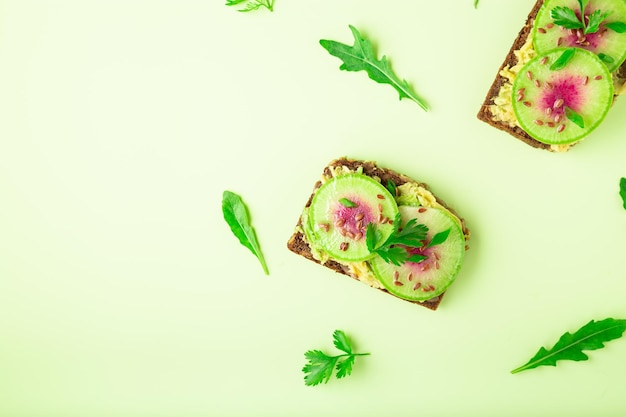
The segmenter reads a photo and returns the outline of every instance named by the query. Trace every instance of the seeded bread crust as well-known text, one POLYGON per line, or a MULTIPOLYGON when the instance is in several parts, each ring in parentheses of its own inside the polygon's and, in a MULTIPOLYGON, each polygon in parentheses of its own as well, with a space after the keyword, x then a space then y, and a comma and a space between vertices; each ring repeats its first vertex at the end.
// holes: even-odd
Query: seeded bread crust
MULTIPOLYGON (((331 168, 344 166, 351 171, 355 171, 362 168, 362 173, 367 176, 380 179, 382 184, 386 184, 390 180, 399 186, 409 182, 417 183, 432 193, 426 184, 417 182, 409 177, 389 169, 382 168, 378 166, 373 162, 356 160, 345 158, 341 158, 332 161, 324 170, 324 175, 331 177, 331 168)), ((300 217, 297 224, 296 230, 287 243, 287 248, 291 251, 321 265, 320 261, 314 258, 301 230, 302 221, 302 217, 300 217)), ((358 280, 358 278, 352 275, 350 271, 340 263, 332 260, 325 261, 324 266, 336 272, 358 280)), ((403 301, 411 302, 428 308, 432 310, 436 310, 440 303, 444 294, 442 294, 429 300, 422 302, 403 301)), ((460 219, 462 223, 462 227, 466 240, 469 239, 470 233, 465 224, 464 220, 441 200, 435 196, 436 201, 450 211, 460 219)), ((314 195, 318 188, 323 184, 318 180, 314 187, 314 189, 307 202, 305 208, 310 206, 314 195)), ((386 289, 379 289, 379 290, 391 295, 386 289)))
MULTIPOLYGON (((524 130, 517 126, 513 127, 504 122, 493 120, 493 115, 489 108, 498 95, 501 88, 508 80, 499 73, 507 66, 512 67, 517 64, 517 58, 514 53, 523 46, 531 35, 533 24, 537 14, 544 3, 544 0, 538 0, 530 12, 523 27, 512 45, 493 82, 477 115, 478 119, 521 140, 527 144, 536 148, 552 151, 555 151, 551 146, 538 141, 527 134, 524 130)), ((626 62, 618 69, 617 74, 618 78, 623 78, 626 74, 626 62)))
POLYGON ((508 80, 499 74, 507 66, 511 67, 517 64, 517 58, 515 55, 515 51, 520 49, 526 42, 531 33, 534 20, 539 10, 543 4, 545 0, 538 0, 529 14, 523 27, 516 38, 498 72, 488 92, 477 116, 479 120, 481 120, 498 129, 506 132, 533 147, 551 151, 550 145, 539 142, 527 134, 524 130, 517 126, 513 127, 503 122, 494 120, 489 107, 493 104, 493 100, 497 97, 501 88, 508 80))

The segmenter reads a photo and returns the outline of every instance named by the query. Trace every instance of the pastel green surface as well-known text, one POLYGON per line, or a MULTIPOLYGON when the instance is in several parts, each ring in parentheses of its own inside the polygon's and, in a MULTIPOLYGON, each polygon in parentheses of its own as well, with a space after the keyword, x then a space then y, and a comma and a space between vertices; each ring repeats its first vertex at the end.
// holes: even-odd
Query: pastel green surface
POLYGON ((219 1, 113 0, 0 0, 0 393, 0 415, 15 417, 62 416, 418 416, 623 416, 625 409, 622 392, 626 367, 626 340, 617 340, 590 354, 590 360, 511 375, 510 370, 528 360, 540 347, 594 319, 626 317, 624 256, 626 216, 615 185, 626 173, 623 121, 626 101, 619 99, 601 126, 566 155, 538 151, 475 119, 475 113, 534 1, 481 2, 476 11, 471 2, 321 0, 315 3, 276 0, 275 12, 239 13, 219 1), (425 182, 464 217, 473 234, 463 268, 436 313, 401 301, 293 255, 284 246, 325 163, 342 155, 373 160, 425 182), (318 45, 319 38, 351 43, 350 23, 359 29, 431 105, 428 113, 362 73, 341 72, 338 61, 318 45), (331 337, 335 328, 346 331, 356 350, 372 354, 358 359, 351 377, 305 388, 301 370, 306 349, 334 350, 331 337), (221 195, 226 188, 240 194, 248 205, 271 275, 265 276, 256 259, 231 233, 221 214, 221 195), (454 28, 463 38, 442 35, 454 28))

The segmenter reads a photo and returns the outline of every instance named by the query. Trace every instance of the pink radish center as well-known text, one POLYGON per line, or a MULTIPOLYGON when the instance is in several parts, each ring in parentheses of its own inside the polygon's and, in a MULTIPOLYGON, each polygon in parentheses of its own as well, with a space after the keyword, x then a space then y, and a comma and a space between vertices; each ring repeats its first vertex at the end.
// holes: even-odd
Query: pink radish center
POLYGON ((553 116, 559 115, 563 115, 565 111, 565 107, 568 107, 577 113, 580 112, 587 98, 583 87, 587 84, 588 80, 583 76, 568 74, 554 76, 547 84, 538 97, 539 110, 545 113, 548 108, 553 116))

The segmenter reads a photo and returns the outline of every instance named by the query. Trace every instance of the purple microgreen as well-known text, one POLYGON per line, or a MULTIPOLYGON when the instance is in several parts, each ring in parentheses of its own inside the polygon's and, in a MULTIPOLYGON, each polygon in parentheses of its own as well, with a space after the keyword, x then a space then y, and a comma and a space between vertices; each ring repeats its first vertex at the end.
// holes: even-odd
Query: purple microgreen
POLYGON ((346 198, 342 198, 340 199, 339 200, 340 204, 347 208, 354 208, 358 206, 357 204, 350 200, 346 198))
POLYGON ((554 23, 567 29, 577 29, 584 28, 583 23, 579 19, 575 12, 571 8, 558 6, 551 10, 550 14, 552 19, 553 19, 554 23))
POLYGON ((589 19, 587 24, 584 30, 584 34, 589 34, 594 33, 598 31, 601 23, 609 16, 609 12, 604 12, 604 14, 601 10, 597 10, 589 15, 589 19))
POLYGON ((448 229, 438 233, 434 235, 427 247, 431 247, 443 243, 447 238, 448 237, 451 230, 449 227, 448 229))
POLYGON ((555 62, 551 65, 550 70, 557 71, 563 69, 569 62, 573 57, 575 53, 575 48, 567 48, 555 62))
POLYGON ((566 106, 565 107, 565 114, 568 120, 572 121, 575 124, 581 128, 584 129, 584 121, 582 116, 570 108, 566 106))
POLYGON ((623 206, 625 210, 626 208, 626 178, 624 178, 622 177, 620 181, 620 195, 623 201, 623 206))
POLYGON ((626 32, 626 23, 619 21, 614 22, 606 23, 604 26, 609 29, 617 33, 622 33, 626 32))

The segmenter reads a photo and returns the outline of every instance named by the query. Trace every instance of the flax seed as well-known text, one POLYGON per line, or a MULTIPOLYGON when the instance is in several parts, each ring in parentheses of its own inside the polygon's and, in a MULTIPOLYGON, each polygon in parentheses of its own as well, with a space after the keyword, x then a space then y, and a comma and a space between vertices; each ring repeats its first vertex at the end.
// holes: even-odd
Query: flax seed
POLYGON ((587 85, 589 80, 589 77, 587 76, 586 75, 582 82, 582 85, 587 85))
POLYGON ((409 273, 408 278, 407 276, 408 281, 412 281, 413 279, 413 273, 409 273))
POLYGON ((355 238, 355 234, 352 232, 348 231, 346 234, 346 238, 347 237, 351 239, 354 239, 355 238))
POLYGON ((318 223, 318 227, 325 231, 326 232, 330 231, 329 230, 329 225, 324 223, 320 223, 319 225, 318 223))
POLYGON ((545 123, 541 120, 537 119, 533 121, 535 124, 539 126, 543 126, 544 124, 545 123))
POLYGON ((560 47, 563 41, 563 38, 559 37, 557 40, 557 48, 559 45, 560 47))
POLYGON ((522 103, 527 107, 531 107, 532 105, 532 103, 528 101, 526 101, 522 103))
POLYGON ((403 286, 404 284, 402 282, 398 281, 394 281, 394 285, 397 286, 403 286))
POLYGON ((555 127, 555 123, 553 122, 548 122, 547 125, 548 127, 553 128, 555 127))
POLYGON ((602 75, 598 75, 594 77, 594 80, 601 80, 603 79, 602 75))
POLYGON ((420 207, 418 210, 419 213, 423 213, 427 211, 427 209, 423 207, 420 207))
POLYGON ((343 227, 345 224, 345 220, 341 219, 339 219, 335 222, 335 226, 339 227, 343 227))
POLYGON ((551 116, 552 112, 553 112, 552 108, 547 108, 545 109, 545 113, 547 116, 551 116))
POLYGON ((548 62, 548 57, 546 56, 542 58, 540 62, 543 66, 544 65, 548 62))
POLYGON ((360 221, 364 218, 364 214, 362 213, 360 213, 356 215, 355 218, 356 221, 360 221))
POLYGON ((535 82, 534 83, 537 88, 540 88, 541 86, 541 82, 539 80, 535 80, 535 82))
POLYGON ((562 114, 557 114, 554 118, 555 123, 559 124, 562 119, 562 114))
POLYGON ((359 220, 356 224, 356 226, 357 230, 361 230, 363 226, 363 224, 362 220, 359 220))
POLYGON ((554 106, 553 104, 554 109, 557 109, 562 107, 564 103, 564 100, 560 98, 555 101, 554 106))
POLYGON ((524 96, 523 94, 519 94, 517 97, 517 102, 519 102, 523 101, 525 97, 524 96))
POLYGON ((381 212, 383 211, 382 203, 381 205, 379 202, 377 209, 378 207, 378 211, 381 212))
POLYGON ((548 23, 546 26, 547 29, 552 29, 554 27, 554 23, 548 23))
POLYGON ((561 124, 557 129, 557 133, 560 133, 564 131, 566 126, 563 124, 561 124))
POLYGON ((354 239, 358 241, 362 239, 363 237, 363 233, 361 232, 359 232, 354 235, 354 239))
POLYGON ((383 200, 384 198, 384 196, 380 194, 377 194, 377 198, 383 200))
POLYGON ((413 290, 418 290, 421 286, 421 282, 418 282, 413 286, 413 290))
POLYGON ((546 33, 546 29, 542 28, 538 28, 537 31, 542 34, 545 34, 546 33))
POLYGON ((527 71, 526 75, 529 80, 533 80, 533 75, 531 71, 527 71))

